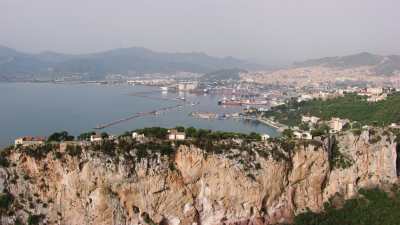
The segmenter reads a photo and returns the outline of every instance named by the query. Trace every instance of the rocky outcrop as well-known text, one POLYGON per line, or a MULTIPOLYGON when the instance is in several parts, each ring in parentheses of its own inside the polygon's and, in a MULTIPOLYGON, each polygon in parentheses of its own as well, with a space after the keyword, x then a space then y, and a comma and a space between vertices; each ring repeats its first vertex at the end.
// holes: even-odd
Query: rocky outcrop
POLYGON ((323 203, 338 194, 346 198, 353 198, 359 188, 397 183, 396 163, 397 153, 393 136, 378 131, 373 135, 383 137, 377 141, 366 130, 360 135, 354 135, 350 132, 335 136, 335 149, 329 144, 333 138, 318 141, 298 141, 287 157, 277 158, 269 154, 262 154, 263 151, 281 151, 268 145, 256 151, 244 152, 233 149, 229 153, 211 154, 192 145, 180 145, 173 156, 169 157, 160 155, 144 158, 139 161, 129 160, 122 156, 111 158, 102 153, 86 150, 78 157, 65 154, 60 156, 51 151, 44 158, 36 159, 23 152, 13 150, 7 157, 11 165, 0 168, 0 189, 6 190, 15 198, 12 205, 14 213, 2 213, 1 224, 14 224, 17 218, 23 221, 31 219, 32 215, 43 215, 41 219, 42 223, 75 225, 88 224, 168 224, 172 225, 261 224, 271 224, 291 222, 293 216, 308 209, 317 212, 323 210, 323 203), (332 164, 336 153, 332 151, 338 151, 342 157, 346 157, 352 164, 341 167, 340 163, 332 164))

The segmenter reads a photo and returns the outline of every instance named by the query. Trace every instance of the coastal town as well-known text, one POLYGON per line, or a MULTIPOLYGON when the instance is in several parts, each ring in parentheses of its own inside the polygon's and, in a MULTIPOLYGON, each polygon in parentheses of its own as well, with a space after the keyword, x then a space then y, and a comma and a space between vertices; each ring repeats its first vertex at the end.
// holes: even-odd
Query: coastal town
POLYGON ((283 1, 279 0, 253 1, 209 0, 193 1, 85 0, 53 1, 0 0, 0 225, 400 225, 400 25, 400 0, 283 1))
MULTIPOLYGON (((328 118, 306 112, 296 114, 296 123, 279 118, 274 113, 279 112, 280 108, 295 102, 298 106, 317 101, 328 102, 337 99, 345 98, 350 95, 355 96, 362 102, 366 104, 377 104, 396 94, 400 89, 399 82, 393 77, 385 82, 365 81, 363 76, 356 76, 352 78, 352 82, 344 84, 341 80, 346 79, 341 75, 335 79, 328 75, 325 79, 317 74, 319 79, 313 80, 314 75, 307 76, 308 82, 303 82, 304 76, 295 76, 282 82, 277 81, 273 83, 257 79, 249 79, 249 77, 257 77, 261 75, 241 72, 238 79, 204 79, 205 75, 192 73, 164 74, 147 74, 137 77, 130 77, 119 74, 107 76, 105 80, 96 82, 100 85, 120 85, 139 86, 146 86, 155 88, 164 96, 176 93, 176 99, 165 97, 159 99, 169 101, 173 100, 179 103, 175 106, 157 109, 148 112, 136 113, 131 116, 106 123, 97 125, 98 130, 144 116, 158 115, 164 111, 171 111, 188 104, 194 106, 201 102, 189 101, 185 98, 185 94, 193 96, 209 95, 216 96, 218 100, 214 104, 222 108, 231 108, 230 112, 216 111, 192 111, 189 116, 201 120, 215 120, 226 119, 254 121, 273 128, 281 133, 288 129, 292 130, 295 137, 301 139, 313 139, 312 131, 320 129, 323 124, 328 133, 337 133, 352 126, 360 121, 338 115, 333 115, 328 118)), ((29 145, 44 142, 43 138, 28 137, 16 138, 15 144, 29 145)), ((54 82, 67 84, 86 83, 85 81, 79 81, 71 79, 62 79, 54 82)), ((133 93, 133 96, 146 98, 148 93, 133 93)), ((399 121, 391 121, 386 126, 397 127, 399 121)), ((100 137, 90 138, 90 141, 102 140, 100 137)), ((177 135, 178 139, 182 139, 182 135, 177 135)), ((294 113, 286 112, 287 116, 294 113)), ((367 126, 372 124, 364 124, 361 126, 367 126)), ((297 111, 293 108, 288 110, 297 111)))
MULTIPOLYGON (((269 97, 262 97, 258 94, 253 93, 252 98, 259 98, 266 102, 265 105, 242 104, 238 112, 221 114, 213 112, 192 112, 190 116, 200 119, 212 120, 217 119, 226 119, 253 120, 275 128, 283 134, 288 134, 297 139, 311 140, 319 136, 326 134, 333 134, 341 132, 345 130, 368 130, 370 127, 383 125, 392 128, 400 128, 400 126, 397 121, 390 121, 386 124, 379 124, 377 120, 370 123, 363 121, 357 121, 351 118, 334 116, 326 117, 318 116, 308 112, 295 112, 306 104, 315 102, 324 103, 350 97, 356 99, 352 104, 367 104, 372 109, 374 105, 380 102, 386 102, 388 98, 394 99, 395 103, 400 103, 400 96, 395 88, 386 87, 382 88, 375 87, 371 88, 362 88, 352 87, 352 88, 313 92, 302 93, 295 96, 288 97, 282 94, 281 104, 271 104, 269 97), (295 108, 289 108, 294 104, 295 108), (275 115, 281 116, 281 118, 276 117, 275 115)), ((64 137, 56 140, 71 144, 85 146, 95 143, 101 143, 104 141, 114 141, 118 142, 118 135, 110 135, 104 132, 102 133, 93 131, 79 136, 75 142, 66 132, 54 135, 64 137)), ((15 146, 33 146, 42 145, 55 138, 24 136, 15 139, 15 146)), ((182 141, 187 140, 187 136, 183 128, 179 129, 168 129, 166 134, 163 135, 165 140, 174 141, 182 141)), ((198 83, 187 82, 177 84, 176 89, 184 85, 186 91, 197 91, 198 83)), ((141 141, 146 140, 145 133, 131 132, 130 135, 133 140, 141 141)), ((267 140, 271 137, 267 133, 259 134, 260 140, 267 140)), ((218 104, 223 105, 220 101, 218 104)), ((251 99, 247 96, 247 100, 251 99)))

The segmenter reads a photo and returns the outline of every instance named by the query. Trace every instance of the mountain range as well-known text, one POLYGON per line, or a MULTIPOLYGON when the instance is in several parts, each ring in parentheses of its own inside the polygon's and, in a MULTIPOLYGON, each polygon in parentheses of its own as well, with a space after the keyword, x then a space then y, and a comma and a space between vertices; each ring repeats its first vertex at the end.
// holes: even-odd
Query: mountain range
MULTIPOLYGON (((220 76, 237 78, 239 71, 263 69, 266 67, 233 57, 225 57, 223 58, 210 56, 204 53, 193 52, 191 53, 174 53, 158 52, 139 47, 125 48, 115 49, 96 53, 73 55, 48 51, 35 54, 24 53, 11 48, 0 46, 0 81, 12 80, 17 77, 22 78, 33 78, 54 77, 72 74, 79 74, 85 79, 102 79, 108 74, 122 74, 139 75, 147 73, 171 73, 183 71, 206 74, 207 79, 222 79, 216 77, 220 76)), ((364 52, 358 54, 343 56, 327 57, 316 59, 307 60, 302 62, 295 62, 292 67, 314 67, 319 66, 343 69, 367 66, 372 73, 378 75, 393 75, 400 71, 400 56, 396 55, 382 56, 364 52)))
POLYGON ((294 63, 294 67, 311 67, 315 66, 332 67, 345 69, 350 68, 355 68, 365 66, 371 67, 371 71, 379 75, 393 75, 396 71, 400 71, 400 55, 393 55, 385 56, 377 55, 365 52, 360 53, 352 55, 344 56, 327 57, 323 58, 307 60, 302 62, 298 62, 294 63))
POLYGON ((246 61, 230 57, 219 58, 210 56, 203 53, 173 53, 157 52, 144 48, 137 47, 118 49, 89 54, 72 55, 53 52, 44 52, 37 54, 31 54, 25 53, 6 47, 0 46, 0 80, 6 80, 13 77, 20 76, 33 76, 37 77, 44 76, 51 74, 61 74, 76 73, 83 74, 91 79, 103 79, 105 75, 118 73, 123 74, 134 74, 139 75, 145 73, 171 73, 181 71, 199 73, 209 73, 217 70, 238 68, 253 69, 260 66, 246 61))

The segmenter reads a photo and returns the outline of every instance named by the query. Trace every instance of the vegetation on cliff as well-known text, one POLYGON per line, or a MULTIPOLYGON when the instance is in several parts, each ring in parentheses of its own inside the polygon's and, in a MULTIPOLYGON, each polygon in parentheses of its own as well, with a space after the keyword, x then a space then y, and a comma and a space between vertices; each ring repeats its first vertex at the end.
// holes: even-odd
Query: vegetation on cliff
POLYGON ((364 190, 360 190, 361 197, 352 199, 346 201, 340 207, 336 208, 334 198, 329 202, 325 204, 325 209, 323 213, 306 212, 295 217, 294 225, 338 225, 342 224, 351 225, 390 225, 399 224, 400 218, 400 188, 393 188, 392 192, 388 193, 378 189, 364 190))
POLYGON ((335 140, 335 143, 332 145, 330 154, 329 159, 330 164, 332 168, 339 168, 344 169, 348 168, 354 164, 353 159, 350 157, 341 152, 338 146, 338 144, 335 140))
MULTIPOLYGON (((271 138, 266 141, 260 141, 259 136, 254 134, 242 134, 227 132, 216 132, 192 128, 177 127, 176 130, 186 133, 186 140, 168 140, 168 129, 153 127, 133 131, 143 135, 132 135, 132 131, 118 137, 110 136, 101 141, 86 142, 87 137, 80 141, 48 142, 42 145, 13 147, 0 152, 8 175, 5 181, 4 192, 0 196, 0 217, 19 219, 26 224, 57 224, 64 220, 65 211, 59 211, 57 195, 46 196, 45 193, 54 193, 54 187, 60 184, 49 182, 49 177, 56 178, 61 174, 71 180, 79 173, 83 179, 77 179, 70 183, 71 202, 85 197, 87 188, 80 188, 85 179, 93 179, 87 183, 91 187, 98 185, 103 188, 101 192, 110 197, 110 207, 114 209, 119 195, 114 193, 123 193, 124 182, 131 182, 128 189, 144 187, 145 195, 154 196, 157 204, 165 199, 157 197, 161 193, 166 193, 175 185, 165 185, 166 175, 175 181, 197 169, 192 165, 199 165, 198 170, 210 174, 203 165, 207 165, 210 171, 225 171, 215 175, 214 180, 219 186, 214 186, 213 191, 228 185, 237 186, 235 182, 221 183, 230 175, 233 181, 241 177, 240 184, 246 183, 245 191, 236 192, 235 199, 250 188, 254 187, 254 192, 257 196, 261 187, 269 188, 266 183, 282 177, 276 190, 282 190, 292 186, 296 188, 295 194, 303 199, 314 199, 307 194, 312 192, 312 196, 319 196, 324 191, 330 190, 329 196, 343 188, 331 190, 325 186, 330 178, 329 169, 347 168, 355 162, 355 169, 337 172, 356 178, 352 173, 362 167, 353 152, 357 148, 347 148, 348 144, 360 137, 366 145, 370 144, 375 147, 392 144, 394 131, 375 128, 359 137, 353 135, 349 132, 332 135, 341 141, 333 142, 336 138, 325 136, 309 140, 295 138, 293 132, 287 131, 279 138, 271 138), (135 187, 136 182, 150 177, 155 180, 149 186, 144 185, 146 181, 135 187), (381 136, 386 143, 371 144, 370 138, 381 136), (164 174, 160 179, 147 174, 164 174), (98 181, 103 177, 109 179, 106 184, 98 181), (149 191, 147 187, 155 185, 159 186, 149 191), (138 171, 143 172, 142 177, 138 179, 138 171), (101 168, 101 172, 94 176, 95 171, 101 168), (115 181, 115 177, 119 177, 121 183, 115 181), (315 187, 307 187, 316 183, 315 187), (350 136, 342 138, 343 134, 350 136), (117 183, 113 188, 111 183, 117 183)), ((319 214, 307 212, 295 217, 295 225, 312 224, 366 224, 359 217, 363 210, 377 216, 379 209, 385 210, 390 206, 396 211, 399 203, 400 190, 383 197, 380 191, 373 190, 360 192, 364 197, 347 201, 333 199, 330 203, 325 205, 325 212, 319 214)), ((148 208, 135 204, 130 208, 147 224, 163 223, 148 208)), ((304 210, 307 206, 315 210, 322 206, 318 203, 304 203, 300 200, 295 202, 297 209, 304 210)), ((381 155, 370 154, 369 148, 358 149, 369 155, 370 161, 365 163, 374 163, 381 155)), ((84 207, 96 200, 91 194, 90 199, 84 202, 84 207)), ((258 196, 264 207, 272 207, 265 204, 263 196, 258 196)), ((218 199, 231 197, 222 192, 218 199)), ((390 224, 398 217, 392 217, 386 224, 390 224)), ((198 185, 196 178, 192 184, 198 185)), ((386 177, 391 174, 387 173, 382 175, 386 177)), ((56 190, 63 190, 61 185, 56 190)), ((180 192, 179 188, 172 192, 180 192)), ((195 175, 199 177, 207 177, 202 175, 195 175)), ((252 210, 260 205, 255 205, 252 210)))

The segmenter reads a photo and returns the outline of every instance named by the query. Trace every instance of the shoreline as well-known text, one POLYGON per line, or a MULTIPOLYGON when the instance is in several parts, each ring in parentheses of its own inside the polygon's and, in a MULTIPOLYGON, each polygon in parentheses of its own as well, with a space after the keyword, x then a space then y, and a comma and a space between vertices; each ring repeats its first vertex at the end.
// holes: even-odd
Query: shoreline
POLYGON ((282 132, 284 130, 288 128, 289 127, 285 125, 274 121, 269 119, 261 118, 257 118, 257 122, 258 121, 262 123, 272 127, 276 129, 277 129, 278 132, 282 132))

